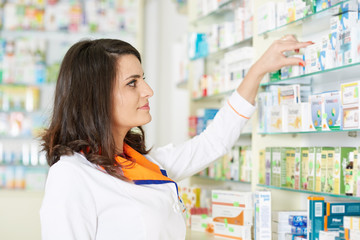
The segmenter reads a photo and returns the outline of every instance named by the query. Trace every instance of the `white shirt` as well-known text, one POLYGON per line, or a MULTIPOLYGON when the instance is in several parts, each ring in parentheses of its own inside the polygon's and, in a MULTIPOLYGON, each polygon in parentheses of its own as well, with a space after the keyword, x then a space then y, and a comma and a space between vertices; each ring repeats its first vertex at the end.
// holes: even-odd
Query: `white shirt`
MULTIPOLYGON (((185 223, 174 183, 142 185, 137 185, 120 180, 111 176, 104 172, 97 166, 87 161, 83 155, 76 153, 71 156, 62 156, 59 161, 50 168, 46 184, 45 194, 40 212, 42 236, 42 240, 170 240, 184 240, 186 233, 185 223)), ((229 151, 239 137, 242 128, 256 108, 246 101, 235 91, 224 106, 220 109, 214 120, 203 133, 178 146, 170 145, 153 150, 145 157, 167 171, 168 176, 175 181, 179 181, 196 173, 205 168, 212 162, 229 151)))

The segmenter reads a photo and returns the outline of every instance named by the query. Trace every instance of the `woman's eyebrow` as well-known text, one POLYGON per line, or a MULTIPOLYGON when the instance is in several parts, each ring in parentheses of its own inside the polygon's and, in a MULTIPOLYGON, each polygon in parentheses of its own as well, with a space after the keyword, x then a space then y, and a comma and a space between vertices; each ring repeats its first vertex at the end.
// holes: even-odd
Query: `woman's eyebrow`
MULTIPOLYGON (((139 75, 137 74, 133 74, 135 75, 132 75, 126 78, 125 80, 131 79, 132 78, 143 78, 139 75)), ((144 77, 144 74, 143 75, 144 77)))

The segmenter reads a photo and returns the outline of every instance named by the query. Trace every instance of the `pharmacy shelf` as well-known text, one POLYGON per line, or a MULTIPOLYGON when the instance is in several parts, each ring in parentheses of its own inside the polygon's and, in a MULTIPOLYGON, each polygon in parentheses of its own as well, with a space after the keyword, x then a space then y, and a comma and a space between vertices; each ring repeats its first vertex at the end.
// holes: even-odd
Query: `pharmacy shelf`
POLYGON ((336 8, 343 3, 349 2, 351 0, 345 0, 330 7, 326 9, 319 11, 315 13, 310 14, 304 17, 299 19, 275 28, 258 34, 260 36, 266 36, 270 33, 278 32, 279 31, 284 30, 288 27, 292 27, 307 22, 313 21, 317 19, 324 19, 324 18, 333 16, 334 15, 339 13, 335 11, 339 8, 336 8))
POLYGON ((229 46, 218 50, 213 52, 211 52, 207 55, 206 56, 202 56, 190 59, 190 61, 194 61, 200 59, 215 59, 222 58, 226 52, 242 47, 246 46, 250 46, 252 43, 253 38, 251 37, 249 38, 248 38, 229 46))
POLYGON ((93 39, 110 37, 108 38, 118 38, 127 41, 131 41, 136 39, 136 33, 127 31, 109 32, 78 32, 56 31, 47 31, 25 30, 0 30, 0 36, 12 39, 15 39, 23 37, 28 38, 32 38, 52 40, 61 41, 71 42, 78 41, 82 39, 86 39, 88 38, 93 39))
POLYGON ((213 178, 205 176, 194 175, 193 177, 201 179, 214 181, 221 182, 231 182, 236 183, 247 184, 251 184, 251 182, 237 180, 233 180, 222 178, 213 178))
POLYGON ((189 240, 215 240, 220 238, 216 238, 214 234, 205 232, 194 231, 188 228, 187 227, 186 238, 184 239, 189 240))
POLYGON ((234 90, 229 90, 231 91, 227 91, 204 97, 193 98, 192 101, 196 102, 201 101, 210 101, 214 100, 216 101, 220 101, 224 99, 224 97, 230 96, 234 90))
POLYGON ((231 5, 236 3, 238 1, 236 0, 229 0, 220 4, 216 10, 210 12, 203 16, 201 16, 192 21, 191 24, 195 26, 198 25, 203 24, 207 24, 207 23, 210 19, 220 17, 225 13, 229 11, 233 11, 233 8, 231 8, 231 5))
POLYGON ((317 195, 330 197, 341 198, 352 200, 360 201, 360 197, 358 197, 343 195, 335 194, 318 192, 312 191, 303 190, 299 190, 282 187, 269 186, 267 185, 261 184, 257 184, 257 187, 261 188, 272 189, 288 191, 302 193, 312 195, 317 195))
POLYGON ((321 71, 311 73, 295 77, 268 82, 260 84, 261 87, 265 87, 273 85, 292 84, 310 84, 313 82, 318 82, 323 81, 327 83, 342 82, 360 75, 360 62, 350 64, 321 71))
POLYGON ((5 82, 0 82, 0 86, 9 86, 13 87, 11 86, 28 87, 38 87, 51 86, 51 87, 56 85, 56 83, 54 82, 35 83, 18 82, 11 82, 13 83, 5 82))
POLYGON ((348 130, 341 130, 323 131, 311 131, 293 132, 262 132, 258 132, 259 135, 273 135, 290 134, 310 134, 327 133, 345 132, 348 132, 350 136, 353 133, 359 132, 360 130, 360 129, 350 129, 348 130))

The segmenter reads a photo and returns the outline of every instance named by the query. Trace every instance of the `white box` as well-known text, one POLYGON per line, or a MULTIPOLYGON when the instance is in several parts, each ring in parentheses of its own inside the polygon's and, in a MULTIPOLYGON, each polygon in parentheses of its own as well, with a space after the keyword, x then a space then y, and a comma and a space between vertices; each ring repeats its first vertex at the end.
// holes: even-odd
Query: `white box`
POLYGON ((191 230, 195 231, 206 232, 211 232, 212 229, 213 231, 214 225, 213 227, 212 217, 210 217, 206 215, 191 215, 191 230))
POLYGON ((305 103, 292 104, 288 105, 288 115, 287 113, 288 119, 288 132, 293 132, 308 131, 309 129, 310 115, 309 117, 310 109, 310 103, 307 102, 305 103))
POLYGON ((271 240, 271 233, 272 235, 271 226, 271 192, 269 191, 259 191, 255 193, 255 210, 256 208, 255 217, 255 240, 271 240))

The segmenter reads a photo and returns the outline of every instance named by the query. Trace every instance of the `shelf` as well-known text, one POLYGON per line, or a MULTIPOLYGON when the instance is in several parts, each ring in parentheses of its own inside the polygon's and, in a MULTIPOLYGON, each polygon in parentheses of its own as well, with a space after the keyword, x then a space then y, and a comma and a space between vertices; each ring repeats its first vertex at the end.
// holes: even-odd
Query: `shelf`
POLYGON ((200 59, 209 59, 218 58, 222 58, 225 52, 238 48, 243 47, 252 43, 253 37, 249 37, 251 38, 248 38, 229 46, 222 49, 216 50, 218 51, 211 52, 207 55, 206 56, 202 56, 190 59, 190 61, 194 61, 200 59))
POLYGON ((199 101, 204 101, 217 100, 219 101, 223 99, 223 98, 232 94, 234 90, 230 90, 225 92, 224 92, 208 96, 204 97, 193 98, 192 101, 196 102, 199 101))
POLYGON ((110 32, 77 32, 55 31, 47 31, 25 30, 0 30, 0 36, 7 38, 17 38, 21 37, 34 38, 62 41, 71 42, 77 41, 88 38, 94 39, 99 38, 105 38, 107 37, 114 38, 116 37, 125 41, 134 40, 136 36, 136 33, 126 31, 110 32))
POLYGON ((225 178, 218 179, 205 176, 194 175, 193 177, 194 177, 207 180, 222 182, 231 182, 236 183, 247 184, 251 184, 251 182, 236 180, 225 179, 225 178))
POLYGON ((0 86, 11 86, 28 87, 38 87, 51 86, 55 86, 56 84, 56 82, 52 82, 36 83, 26 83, 16 82, 12 83, 4 82, 0 82, 0 86))
POLYGON ((230 0, 220 4, 217 9, 213 11, 208 13, 208 14, 201 16, 197 18, 190 23, 193 25, 197 25, 205 22, 211 18, 216 17, 222 14, 227 10, 231 10, 232 12, 232 9, 229 9, 227 8, 230 4, 235 3, 238 1, 236 0, 230 0))
POLYGON ((280 30, 284 30, 286 27, 293 26, 300 24, 302 24, 306 21, 312 21, 316 19, 327 17, 329 17, 334 14, 337 7, 343 3, 349 2, 351 0, 346 0, 332 6, 328 8, 312 14, 310 14, 304 17, 292 22, 286 24, 275 28, 271 30, 266 31, 257 35, 261 36, 265 36, 270 33, 276 32, 280 30))
POLYGON ((347 130, 341 130, 323 131, 312 131, 294 132, 270 132, 264 133, 258 132, 259 135, 273 135, 290 134, 310 134, 327 133, 344 132, 348 132, 350 134, 352 132, 359 132, 360 130, 360 129, 351 129, 347 130))
POLYGON ((299 190, 287 188, 281 187, 270 186, 262 184, 257 184, 257 187, 261 187, 271 189, 281 190, 288 191, 297 192, 312 195, 328 196, 329 197, 343 198, 347 199, 360 201, 360 197, 356 197, 352 196, 342 195, 327 193, 318 192, 303 190, 299 190))
POLYGON ((265 83, 261 83, 260 86, 264 87, 272 85, 290 84, 294 84, 298 83, 303 85, 304 83, 309 84, 313 81, 319 81, 325 78, 327 83, 334 82, 342 82, 349 79, 353 78, 360 75, 360 62, 350 64, 321 71, 311 73, 295 77, 265 83))

